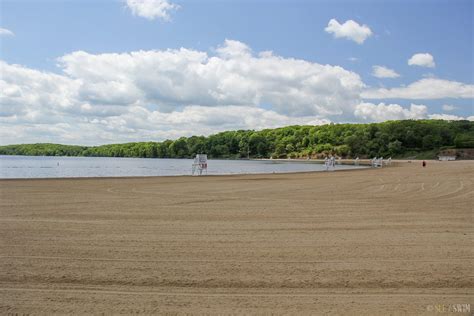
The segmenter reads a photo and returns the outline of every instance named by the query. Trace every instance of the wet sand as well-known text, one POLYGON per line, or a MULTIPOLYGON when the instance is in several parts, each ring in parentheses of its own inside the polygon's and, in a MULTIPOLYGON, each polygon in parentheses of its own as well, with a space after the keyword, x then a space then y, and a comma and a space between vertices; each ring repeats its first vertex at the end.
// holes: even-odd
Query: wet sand
MULTIPOLYGON (((289 174, 191 177, 19 180, 0 180, 0 314, 6 314, 155 314, 160 313, 253 314, 437 315, 436 307, 474 303, 473 252, 473 191, 474 161, 429 162, 427 168, 421 168, 421 162, 400 162, 388 168, 379 169, 289 174)), ((452 315, 468 315, 457 312, 452 315)))

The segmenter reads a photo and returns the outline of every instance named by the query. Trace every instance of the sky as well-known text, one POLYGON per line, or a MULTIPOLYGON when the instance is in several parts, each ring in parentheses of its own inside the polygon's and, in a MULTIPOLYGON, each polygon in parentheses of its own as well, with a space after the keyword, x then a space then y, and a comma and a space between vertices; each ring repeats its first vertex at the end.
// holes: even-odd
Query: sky
POLYGON ((0 0, 0 144, 50 142, 67 144, 90 145, 138 141, 159 141, 194 135, 208 135, 227 130, 271 128, 298 124, 357 123, 378 122, 397 119, 419 119, 474 120, 473 0, 354 0, 316 1, 264 0, 246 1, 127 0, 0 0))

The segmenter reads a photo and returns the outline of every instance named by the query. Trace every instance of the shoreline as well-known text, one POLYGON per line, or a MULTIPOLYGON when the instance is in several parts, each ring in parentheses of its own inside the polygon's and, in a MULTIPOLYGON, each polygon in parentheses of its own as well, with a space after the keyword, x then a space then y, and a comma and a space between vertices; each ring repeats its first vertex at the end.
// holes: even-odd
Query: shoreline
POLYGON ((306 174, 340 172, 357 171, 370 169, 374 169, 376 168, 364 167, 359 167, 361 168, 332 170, 326 171, 327 170, 316 171, 284 172, 262 173, 247 173, 225 174, 210 174, 198 176, 188 175, 173 175, 151 176, 111 176, 101 177, 103 176, 92 177, 88 176, 84 177, 54 177, 32 178, 0 178, 0 181, 25 180, 51 180, 55 179, 60 180, 90 179, 107 179, 111 180, 116 179, 134 179, 165 178, 198 178, 221 177, 229 177, 269 175, 275 176, 280 175, 291 175, 306 174))
MULTIPOLYGON (((66 156, 44 155, 8 155, 2 154, 0 157, 31 157, 54 158, 102 158, 125 159, 143 159, 147 160, 156 159, 160 159, 167 160, 165 159, 188 160, 193 160, 193 157, 187 158, 156 157, 152 158, 148 157, 120 157, 98 156, 66 156)), ((324 162, 324 159, 319 159, 313 158, 309 159, 303 158, 210 158, 207 160, 220 160, 225 161, 229 160, 238 161, 283 161, 294 162, 317 161, 324 162)), ((424 160, 433 161, 438 161, 438 159, 432 158, 428 159, 412 158, 392 158, 392 161, 420 161, 424 160)), ((457 159, 454 161, 474 161, 474 159, 457 159)), ((369 161, 372 159, 366 158, 360 158, 360 161, 369 161)), ((355 158, 346 159, 342 159, 342 161, 354 161, 355 158)))
MULTIPOLYGON (((355 168, 348 168, 338 169, 336 163, 336 168, 332 170, 319 170, 309 171, 305 170, 301 171, 292 171, 284 172, 286 171, 274 172, 262 172, 240 173, 233 173, 211 174, 204 174, 200 177, 210 177, 233 176, 258 175, 298 174, 305 173, 335 172, 347 171, 362 170, 371 169, 370 165, 362 163, 361 165, 357 166, 347 163, 340 163, 343 165, 349 165, 355 168)), ((40 177, 24 178, 20 177, 16 178, 1 178, 0 176, 0 181, 7 180, 25 180, 68 179, 115 179, 138 178, 152 178, 173 177, 199 177, 196 175, 186 174, 180 174, 176 175, 152 175, 148 176, 144 175, 134 176, 81 176, 73 177, 40 177)), ((321 164, 320 162, 310 161, 277 161, 275 162, 295 163, 299 164, 303 163, 310 164, 321 164)), ((264 160, 250 159, 245 161, 266 161, 264 160)), ((268 161, 272 161, 269 158, 268 161)), ((240 161, 239 159, 234 161, 240 161)))

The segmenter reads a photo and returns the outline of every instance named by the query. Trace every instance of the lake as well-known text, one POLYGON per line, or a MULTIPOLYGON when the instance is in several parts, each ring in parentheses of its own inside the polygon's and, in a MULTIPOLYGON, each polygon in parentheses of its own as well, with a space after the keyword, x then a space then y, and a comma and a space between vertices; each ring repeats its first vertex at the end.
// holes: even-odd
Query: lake
MULTIPOLYGON (((0 178, 52 178, 75 177, 116 177, 139 176, 168 176, 191 175, 193 159, 162 159, 91 157, 55 157, 33 156, 0 156, 0 178)), ((300 172, 325 171, 325 165, 309 161, 283 161, 261 160, 208 160, 208 175, 241 174, 254 174, 300 172)), ((364 166, 337 165, 336 170, 360 168, 364 166)))

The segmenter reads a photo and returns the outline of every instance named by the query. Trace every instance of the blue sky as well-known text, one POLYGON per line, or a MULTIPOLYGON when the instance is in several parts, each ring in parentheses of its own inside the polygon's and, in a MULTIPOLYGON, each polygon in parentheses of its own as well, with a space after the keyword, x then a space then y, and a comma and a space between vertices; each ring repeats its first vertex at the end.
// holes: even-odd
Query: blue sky
POLYGON ((141 140, 159 140, 194 134, 208 134, 227 129, 242 128, 256 129, 294 124, 321 124, 327 122, 366 122, 408 118, 437 118, 456 119, 473 117, 473 2, 460 0, 406 1, 180 1, 161 0, 97 1, 49 1, 1 0, 0 28, 4 30, 0 35, 3 89, 0 93, 2 143, 48 141, 85 144, 141 140), (180 52, 181 47, 197 54, 205 54, 204 60, 180 52), (383 67, 382 76, 374 76, 374 66, 383 67), (331 19, 338 21, 334 30, 328 31, 331 19), (425 54, 414 59, 415 64, 409 65, 408 60, 417 54, 425 54), (264 51, 272 51, 271 55, 259 55, 264 51), (170 57, 155 52, 168 52, 170 57), (169 8, 160 11, 163 4, 169 8), (217 64, 210 65, 213 57, 217 64))

